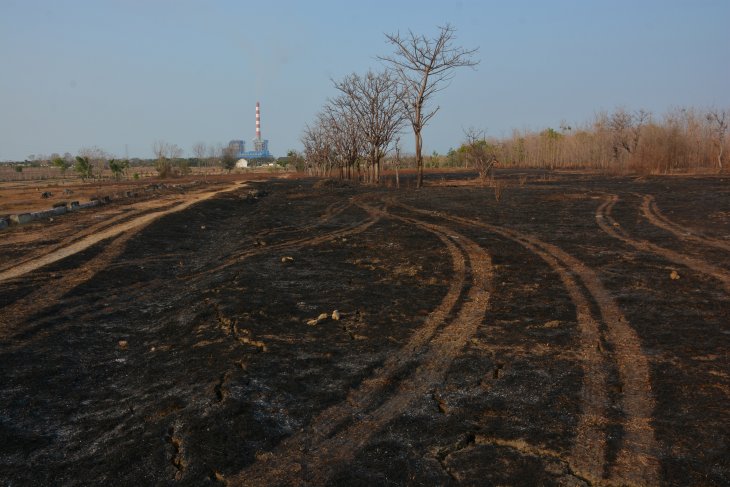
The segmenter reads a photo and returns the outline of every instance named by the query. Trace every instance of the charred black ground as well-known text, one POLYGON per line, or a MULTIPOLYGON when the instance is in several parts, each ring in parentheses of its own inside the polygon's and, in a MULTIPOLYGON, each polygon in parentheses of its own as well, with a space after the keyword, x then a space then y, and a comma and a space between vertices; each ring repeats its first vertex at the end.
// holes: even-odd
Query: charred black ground
POLYGON ((463 176, 438 176, 425 190, 362 187, 305 180, 256 182, 257 196, 252 199, 249 186, 163 217, 132 236, 112 238, 62 261, 0 285, 0 301, 14 316, 4 315, 0 343, 0 479, 7 485, 120 485, 245 483, 248 473, 275 460, 293 441, 302 441, 295 474, 269 473, 267 484, 291 482, 337 485, 578 485, 638 480, 622 470, 621 455, 630 452, 627 435, 630 358, 610 338, 611 320, 599 318, 605 309, 584 276, 593 271, 634 332, 648 366, 653 408, 646 437, 655 440, 647 476, 651 483, 679 485, 728 485, 730 481, 730 293, 721 280, 730 270, 730 180, 714 177, 613 178, 582 174, 515 172, 497 174, 503 188, 498 202, 493 187, 464 183, 463 176), (584 404, 585 359, 574 298, 552 264, 518 239, 526 237, 538 240, 544 252, 560 250, 583 263, 583 270, 560 264, 599 319, 604 372, 601 438, 606 447, 592 469, 577 468, 575 444, 584 404), (476 269, 472 241, 491 258, 486 312, 435 385, 411 398, 407 389, 441 333, 464 316, 476 269), (369 436, 345 463, 316 457, 330 443, 309 431, 323 412, 336 411, 360 390, 374 391, 364 407, 340 418, 332 434, 343 433, 348 448, 359 440, 346 434, 396 401, 403 409, 369 436), (720 278, 687 267, 606 233, 597 222, 602 218, 637 242, 647 242, 712 265, 720 278), (458 278, 454 257, 463 260, 463 285, 427 343, 408 349, 409 340, 428 324, 458 278), (651 195, 664 217, 703 241, 664 229, 643 215, 640 206, 651 195), (37 295, 40 288, 52 296, 19 309, 12 304, 37 295), (619 197, 609 214, 596 215, 611 194, 619 197), (404 357, 391 375, 385 374, 389 357, 404 357), (58 296, 52 294, 66 279, 75 284, 58 296), (372 378, 383 380, 376 389, 366 386, 372 378))

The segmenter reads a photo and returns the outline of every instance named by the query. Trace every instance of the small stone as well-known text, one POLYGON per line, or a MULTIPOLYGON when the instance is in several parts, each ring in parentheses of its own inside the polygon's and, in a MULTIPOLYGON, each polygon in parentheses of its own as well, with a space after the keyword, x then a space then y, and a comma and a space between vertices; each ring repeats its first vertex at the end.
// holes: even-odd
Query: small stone
POLYGON ((294 261, 294 258, 290 256, 284 256, 281 258, 281 262, 284 263, 289 263, 294 261))
POLYGON ((126 349, 128 346, 128 341, 126 340, 119 340, 118 342, 118 346, 122 349, 126 349))
POLYGON ((678 274, 676 270, 672 270, 671 274, 670 272, 670 277, 672 280, 676 280, 680 279, 680 275, 678 274))
POLYGON ((339 311, 338 310, 334 310, 331 315, 331 319, 337 321, 338 319, 339 321, 341 316, 339 311))
POLYGON ((317 319, 311 319, 307 321, 306 324, 310 326, 316 326, 319 322, 319 320, 317 319))
POLYGON ((205 225, 201 225, 201 230, 205 230, 206 228, 206 226, 205 225))
POLYGON ((322 313, 318 316, 317 321, 323 321, 327 319, 328 317, 327 313, 322 313))
POLYGON ((150 351, 153 352, 156 350, 156 346, 155 348, 154 346, 150 348, 150 351))

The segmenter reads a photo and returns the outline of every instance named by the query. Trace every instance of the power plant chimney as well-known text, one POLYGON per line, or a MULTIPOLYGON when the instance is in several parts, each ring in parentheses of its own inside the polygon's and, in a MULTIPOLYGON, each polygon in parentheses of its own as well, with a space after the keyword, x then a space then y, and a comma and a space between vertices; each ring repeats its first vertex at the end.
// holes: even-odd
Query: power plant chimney
POLYGON ((256 107, 256 138, 257 140, 261 140, 260 119, 260 105, 258 101, 257 100, 256 107))

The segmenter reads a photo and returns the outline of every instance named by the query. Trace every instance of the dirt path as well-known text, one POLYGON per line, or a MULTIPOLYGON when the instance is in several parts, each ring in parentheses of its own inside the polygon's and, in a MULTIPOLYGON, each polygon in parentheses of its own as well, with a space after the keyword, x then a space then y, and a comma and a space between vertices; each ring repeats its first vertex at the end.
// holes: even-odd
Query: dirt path
POLYGON ((416 401, 427 395, 443 378, 449 365, 481 323, 488 307, 492 274, 491 260, 484 250, 471 240, 444 227, 408 218, 399 217, 369 205, 360 205, 374 217, 394 218, 433 233, 444 243, 452 259, 454 277, 445 296, 420 329, 414 333, 398 354, 391 356, 374 374, 348 395, 346 401, 325 410, 303 431, 285 440, 273 451, 263 456, 253 465, 228 481, 229 485, 297 484, 304 481, 323 486, 334 472, 349 461, 389 422, 405 411, 416 401), (384 391, 413 359, 419 361, 415 371, 402 381, 392 395, 371 411, 384 391), (467 266, 471 271, 470 288, 466 295, 461 297, 467 266), (447 316, 460 300, 463 304, 455 318, 446 323, 447 316), (439 333, 434 335, 439 327, 443 327, 439 333))
POLYGON ((701 260, 685 255, 644 240, 639 240, 632 237, 623 230, 620 225, 611 215, 612 209, 619 200, 618 196, 614 194, 608 196, 604 202, 600 205, 596 211, 595 217, 598 224, 602 230, 611 236, 624 242, 640 251, 645 251, 654 253, 672 262, 689 268, 696 271, 712 277, 720 281, 727 292, 730 292, 730 272, 701 260))
POLYGON ((59 248, 18 265, 0 272, 0 282, 16 278, 47 265, 58 261, 82 251, 99 242, 126 232, 132 231, 137 232, 152 222, 163 216, 183 210, 195 204, 215 196, 220 193, 242 188, 240 182, 228 187, 193 195, 188 200, 167 209, 143 215, 126 222, 114 225, 97 233, 91 234, 64 247, 59 248))
POLYGON ((559 275, 574 302, 581 336, 581 349, 579 353, 584 368, 583 397, 583 411, 578 424, 575 445, 569 462, 576 473, 599 484, 607 479, 611 482, 645 485, 654 485, 659 477, 657 457, 658 452, 651 422, 654 406, 652 396, 648 361, 641 349, 639 339, 594 271, 559 248, 517 231, 476 221, 401 205, 408 210, 453 221, 461 224, 479 227, 513 240, 539 256, 559 275), (605 458, 608 397, 607 392, 607 367, 609 360, 615 361, 623 387, 620 404, 626 418, 622 425, 626 435, 615 465, 608 465, 605 458), (612 356, 602 349, 598 321, 607 325, 606 341, 615 348, 612 356), (578 278, 600 310, 600 317, 594 317, 588 301, 573 275, 578 278))
POLYGON ((652 224, 671 233, 681 240, 687 241, 704 245, 710 246, 730 252, 730 242, 725 241, 715 238, 708 237, 691 231, 687 228, 676 224, 666 217, 659 209, 656 203, 654 195, 640 195, 642 199, 641 211, 643 216, 652 224))

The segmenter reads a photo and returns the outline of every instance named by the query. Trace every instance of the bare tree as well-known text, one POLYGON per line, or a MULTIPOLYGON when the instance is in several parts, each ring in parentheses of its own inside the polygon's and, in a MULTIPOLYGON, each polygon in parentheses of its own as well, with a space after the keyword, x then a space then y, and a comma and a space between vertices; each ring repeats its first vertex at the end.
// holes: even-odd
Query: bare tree
POLYGON ((104 150, 96 146, 84 147, 78 150, 78 155, 86 159, 87 159, 92 168, 90 174, 89 172, 87 178, 92 178, 95 169, 97 179, 101 178, 103 171, 106 167, 111 156, 104 150))
POLYGON ((323 129, 329 139, 335 165, 340 170, 340 178, 346 178, 350 179, 354 176, 355 168, 362 155, 363 145, 356 118, 350 109, 346 97, 343 95, 333 100, 329 100, 322 112, 317 116, 318 123, 323 129))
POLYGON ((208 149, 206 144, 202 142, 197 142, 192 147, 192 152, 194 156, 198 161, 198 164, 202 163, 205 159, 208 152, 208 149))
POLYGON ((316 175, 329 175, 333 166, 334 156, 334 151, 328 125, 322 123, 322 118, 318 116, 318 121, 313 125, 306 125, 303 133, 301 139, 303 145, 307 171, 316 175))
POLYGON ((365 150, 368 161, 368 167, 372 173, 369 180, 379 183, 381 160, 387 153, 395 136, 402 128, 405 118, 402 108, 402 92, 399 81, 389 72, 376 73, 369 71, 363 76, 352 74, 340 81, 335 83, 335 87, 344 94, 338 99, 341 111, 349 114, 353 117, 357 127, 364 140, 365 150))
POLYGON ((498 162, 497 154, 498 149, 494 144, 490 144, 486 139, 482 131, 471 128, 465 131, 465 140, 460 149, 469 164, 478 170, 480 181, 483 183, 487 176, 492 174, 493 168, 498 162))
POLYGON ((723 170, 722 161, 726 136, 728 129, 728 110, 721 110, 713 109, 707 112, 706 117, 711 126, 711 130, 713 135, 713 143, 717 146, 718 150, 717 161, 719 170, 723 170))
POLYGON ((618 160, 620 155, 621 150, 625 150, 628 155, 634 154, 639 144, 641 132, 643 127, 650 119, 650 113, 644 110, 641 110, 631 113, 622 108, 618 108, 610 117, 608 121, 608 126, 612 133, 613 137, 613 146, 614 158, 618 160))
POLYGON ((456 29, 450 25, 439 27, 439 32, 435 38, 428 38, 409 31, 407 35, 393 34, 386 34, 387 41, 395 47, 394 55, 379 58, 387 63, 400 81, 404 93, 403 102, 405 113, 412 127, 415 138, 416 161, 418 169, 417 187, 423 186, 422 129, 436 113, 440 107, 428 108, 427 104, 434 94, 446 88, 453 77, 455 69, 459 67, 473 67, 479 63, 472 58, 479 48, 467 49, 453 45, 456 29))
POLYGON ((164 178, 187 172, 188 167, 179 160, 182 156, 183 152, 181 148, 175 144, 171 144, 157 139, 153 144, 153 152, 157 159, 156 166, 159 176, 164 178))

